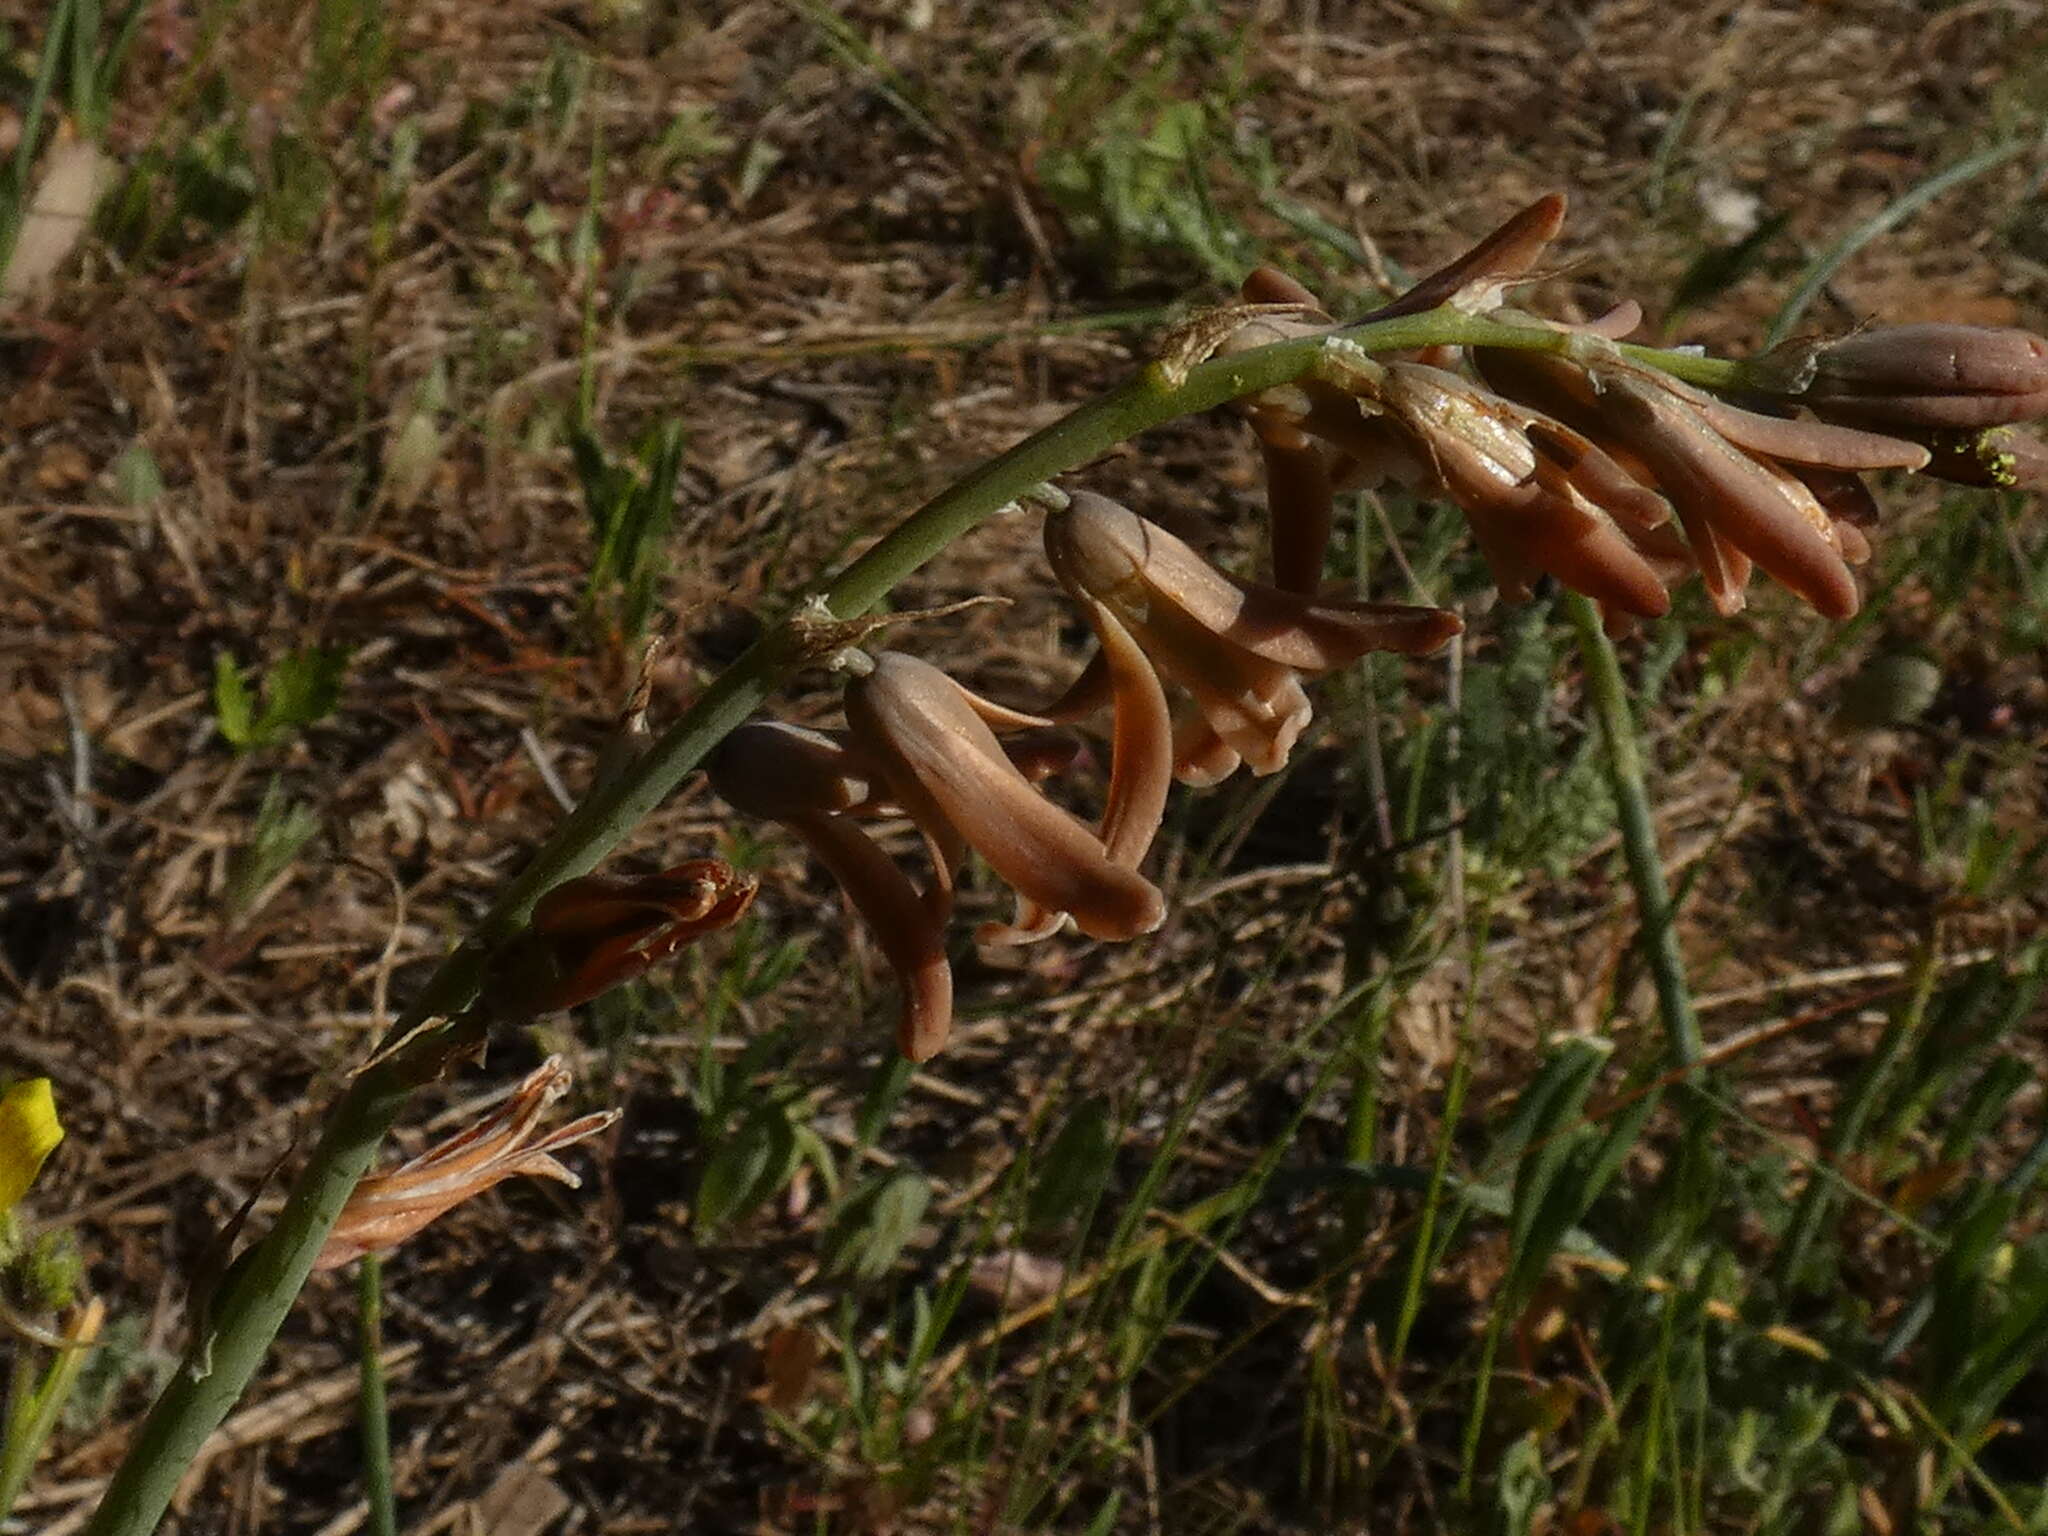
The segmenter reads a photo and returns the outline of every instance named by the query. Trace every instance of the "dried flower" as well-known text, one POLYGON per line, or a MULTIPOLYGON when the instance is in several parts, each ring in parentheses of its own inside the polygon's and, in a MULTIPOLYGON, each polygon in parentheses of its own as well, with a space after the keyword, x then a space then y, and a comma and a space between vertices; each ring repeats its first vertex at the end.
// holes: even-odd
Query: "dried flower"
POLYGON ((508 945, 488 994, 489 1004, 503 1011, 534 1015, 575 1006, 642 974, 702 935, 734 924, 756 895, 757 881, 714 859, 699 859, 650 875, 589 875, 562 883, 537 902, 529 929, 508 945))
POLYGON ((726 739, 710 767, 713 784, 738 810, 778 820, 796 832, 828 867, 873 932, 904 987, 898 1046, 912 1060, 926 1060, 943 1046, 950 1029, 952 990, 942 937, 953 907, 956 869, 971 847, 1020 895, 1014 922, 983 925, 976 937, 986 943, 1025 943, 1051 935, 1068 918, 1092 938, 1129 939, 1161 923, 1165 904, 1156 887, 1139 875, 1113 812, 1101 836, 1036 791, 1032 774, 1055 756, 1042 733, 1050 721, 997 706, 912 656, 883 651, 847 691, 848 730, 838 737, 785 725, 745 725, 726 739), (927 844, 933 875, 921 891, 852 819, 892 807, 909 816, 927 844), (995 735, 996 727, 1020 733, 1013 751, 995 735))
POLYGON ((1105 497, 1076 491, 1065 509, 1048 515, 1044 540, 1054 571, 1083 606, 1103 648, 1098 658, 1049 714, 1073 719, 1110 699, 1117 705, 1111 799, 1105 832, 1127 847, 1150 840, 1163 790, 1164 763, 1186 783, 1211 784, 1246 762, 1257 775, 1278 771, 1313 714, 1300 680, 1335 669, 1375 650, 1420 654, 1440 647, 1463 628, 1454 614, 1433 608, 1318 600, 1230 576, 1211 565, 1180 539, 1105 497), (1199 718, 1168 746, 1165 712, 1152 698, 1161 678, 1188 692, 1199 718))
POLYGON ((603 1132, 620 1117, 616 1109, 589 1114, 542 1135, 539 1122, 547 1107, 567 1091, 572 1077, 558 1057, 550 1057, 517 1086, 509 1098, 468 1128, 392 1170, 364 1178, 351 1195, 314 1264, 317 1270, 333 1269, 367 1253, 387 1251, 412 1236, 458 1204, 512 1177, 549 1177, 576 1189, 581 1181, 551 1154, 603 1132))
POLYGON ((1785 394, 1829 417, 1891 428, 1980 429, 2048 416, 2048 340, 2022 329, 1941 323, 1875 327, 1835 341, 1791 341, 1753 359, 1745 366, 1746 382, 1767 392, 1785 394))

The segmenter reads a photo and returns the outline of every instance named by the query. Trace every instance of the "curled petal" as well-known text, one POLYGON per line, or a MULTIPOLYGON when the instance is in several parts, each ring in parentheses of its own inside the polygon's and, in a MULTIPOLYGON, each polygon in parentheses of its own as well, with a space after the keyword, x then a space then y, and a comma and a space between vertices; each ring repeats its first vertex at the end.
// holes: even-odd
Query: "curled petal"
POLYGON ((857 826, 843 817, 812 813, 791 818, 788 823, 838 882, 855 912, 868 925, 891 968, 896 972, 903 995, 898 1026, 898 1048, 909 1061, 926 1061, 945 1045, 952 1020, 952 979, 942 936, 951 901, 941 909, 915 888, 899 867, 857 826))
POLYGON ((1313 715, 1295 669, 1236 645, 1171 604, 1159 604, 1143 628, 1147 650, 1165 676, 1184 689, 1219 736, 1260 776, 1278 771, 1313 715))
POLYGON ((1179 781, 1192 787, 1203 788, 1222 782, 1242 765, 1243 758, 1227 744, 1205 717, 1198 713, 1191 713, 1176 723, 1173 740, 1174 775, 1179 781))
POLYGON ((1045 908, 1071 914, 1083 932, 1101 939, 1126 939, 1157 927, 1164 917, 1164 901, 1149 881, 1110 860, 1100 842, 1078 820, 1040 796, 1010 761, 963 689, 936 669, 900 652, 877 655, 873 672, 849 686, 846 705, 850 730, 884 768, 893 796, 929 834, 935 825, 952 829, 1021 894, 1045 908))
POLYGON ((1106 603, 1091 597, 1083 599, 1088 618, 1099 639, 1112 687, 1114 715, 1111 777, 1100 835, 1109 859, 1134 870, 1141 862, 1161 824, 1172 778, 1173 761, 1172 724, 1160 678, 1134 638, 1106 603))

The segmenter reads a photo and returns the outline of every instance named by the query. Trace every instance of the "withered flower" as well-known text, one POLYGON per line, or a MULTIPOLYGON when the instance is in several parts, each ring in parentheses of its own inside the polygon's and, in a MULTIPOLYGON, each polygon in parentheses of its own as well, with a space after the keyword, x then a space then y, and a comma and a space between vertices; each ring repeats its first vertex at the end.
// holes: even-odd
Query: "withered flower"
POLYGON ((882 651, 846 691, 847 730, 840 737, 772 723, 744 726, 730 736, 710 765, 713 784, 738 810, 779 820, 797 833, 828 867, 876 936, 904 988, 898 1045, 910 1060, 926 1060, 943 1046, 950 1028, 952 990, 942 936, 953 907, 957 869, 971 847, 1019 894, 1019 912, 1011 924, 985 924, 976 935, 984 943, 1023 943, 1050 936, 1066 918, 1093 938, 1123 940, 1158 927, 1165 905, 1157 888, 1136 872, 1129 811, 1112 810, 1101 836, 1036 791, 1031 774, 1047 762, 1046 719, 1004 709, 913 657, 882 651), (927 844, 932 880, 920 891, 852 819, 892 808, 908 816, 927 844), (994 733, 999 728, 1020 733, 1015 754, 994 733))
POLYGON ((703 935, 736 923, 753 901, 759 882, 715 859, 699 859, 646 875, 589 875, 563 882, 537 902, 528 930, 506 946, 487 994, 487 1004, 505 1011, 538 1014, 573 1007, 640 975, 703 935))
POLYGON ((512 1177, 527 1176, 554 1179, 576 1189, 581 1181, 552 1154, 607 1130, 620 1116, 616 1109, 593 1113, 543 1133, 539 1125, 546 1108, 568 1090, 572 1077, 558 1057, 550 1057, 518 1085, 509 1098, 468 1128, 394 1169, 365 1177, 350 1196, 314 1264, 317 1270, 333 1269, 367 1253, 387 1251, 412 1236, 458 1204, 512 1177))
POLYGON ((1463 627, 1446 609, 1320 600, 1232 577, 1213 566, 1179 538, 1105 497, 1076 491, 1065 509, 1047 515, 1044 543, 1061 583, 1081 602, 1103 650, 1049 715, 1075 719, 1110 699, 1116 708, 1114 760, 1106 835, 1140 850, 1156 828, 1168 765, 1185 783, 1211 784, 1246 762, 1257 775, 1278 771, 1313 714, 1301 681, 1343 666, 1374 650, 1421 654, 1439 648, 1463 627), (1186 691, 1197 710, 1196 722, 1172 741, 1158 685, 1161 679, 1186 691))

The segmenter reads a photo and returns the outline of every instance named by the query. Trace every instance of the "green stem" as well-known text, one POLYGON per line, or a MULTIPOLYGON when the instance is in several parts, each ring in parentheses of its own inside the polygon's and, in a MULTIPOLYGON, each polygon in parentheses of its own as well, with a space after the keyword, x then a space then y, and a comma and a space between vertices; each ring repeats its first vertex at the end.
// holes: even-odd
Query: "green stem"
MULTIPOLYGON (((471 938, 444 961, 385 1041, 386 1051, 352 1080, 290 1190, 272 1229, 230 1268, 211 1303, 208 1369, 176 1371, 158 1398, 112 1478, 84 1536, 145 1536, 156 1528, 183 1472, 243 1392, 309 1275, 326 1236, 415 1087, 435 1076, 449 1055, 449 1030, 420 1030, 427 1021, 456 1016, 474 996, 492 949, 523 927, 535 901, 549 889, 594 867, 807 657, 801 617, 774 628, 704 689, 690 709, 624 771, 594 788, 498 897, 471 938)), ((824 607, 834 619, 856 618, 957 538, 1053 476, 1073 470, 1146 429, 1299 379, 1328 357, 1328 341, 1312 335, 1176 369, 1154 362, 1116 390, 1081 407, 971 473, 915 511, 823 590, 824 607)), ((1569 333, 1491 321, 1443 309, 1346 329, 1344 339, 1364 351, 1410 350, 1438 344, 1486 345, 1556 352, 1573 344, 1569 333)), ((1633 348, 1674 372, 1712 359, 1633 348)))
POLYGON ((381 1257, 372 1251, 361 1258, 359 1276, 360 1376, 359 1411, 361 1431, 363 1480, 369 1512, 368 1526, 374 1536, 396 1536, 397 1524, 391 1465, 386 1385, 383 1361, 381 1275, 381 1257))
POLYGON ((1600 726, 1611 781, 1617 803, 1629 876, 1639 905, 1644 950, 1654 980, 1673 1065, 1684 1070, 1695 1066, 1702 1057, 1702 1043, 1674 927, 1674 913, 1654 830, 1633 717, 1616 655, 1594 602, 1578 593, 1565 595, 1584 665, 1589 696, 1600 726))

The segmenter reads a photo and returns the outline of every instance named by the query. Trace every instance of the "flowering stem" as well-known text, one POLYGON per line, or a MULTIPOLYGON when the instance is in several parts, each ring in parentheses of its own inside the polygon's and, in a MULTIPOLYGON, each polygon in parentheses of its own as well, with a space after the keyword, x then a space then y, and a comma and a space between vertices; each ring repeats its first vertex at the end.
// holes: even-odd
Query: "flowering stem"
MULTIPOLYGON (((234 1264, 210 1301, 205 1371, 189 1365, 172 1375, 113 1476, 84 1536, 145 1536, 155 1528, 182 1474, 243 1392, 307 1278, 326 1236, 412 1092, 450 1061, 455 1029, 421 1029, 429 1020, 455 1018, 474 996, 493 949, 521 929, 540 895, 598 864, 735 728, 807 659, 800 619, 776 626, 703 690, 684 715, 623 771, 597 785, 498 896, 471 939, 447 957, 391 1032, 374 1062, 351 1080, 292 1187, 271 1231, 234 1264)), ((858 618, 952 541, 1056 475, 1074 470, 1142 431, 1300 378, 1332 358, 1329 340, 1311 335, 1223 357, 1153 362, 1115 390, 1079 408, 968 474, 913 513, 829 583, 820 594, 832 618, 858 618)), ((1342 340, 1364 351, 1405 351, 1444 343, 1561 352, 1582 341, 1568 332, 1487 320, 1446 308, 1348 328, 1342 340)), ((1702 383, 1704 373, 1735 366, 1689 354, 1625 347, 1630 356, 1702 383)))
POLYGON ((363 1480, 369 1513, 368 1526, 374 1536, 396 1536, 397 1526, 390 1456, 389 1425, 382 1351, 381 1258, 371 1251, 360 1260, 359 1281, 360 1375, 359 1410, 361 1431, 363 1480))
POLYGON ((1600 725, 1611 783, 1616 797, 1629 876, 1639 905, 1644 949, 1655 985, 1674 1067, 1688 1070, 1700 1061, 1703 1045, 1675 933, 1674 914, 1653 826, 1633 718, 1616 655, 1594 603, 1578 593, 1565 594, 1585 669, 1589 695, 1600 725))

